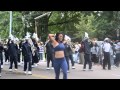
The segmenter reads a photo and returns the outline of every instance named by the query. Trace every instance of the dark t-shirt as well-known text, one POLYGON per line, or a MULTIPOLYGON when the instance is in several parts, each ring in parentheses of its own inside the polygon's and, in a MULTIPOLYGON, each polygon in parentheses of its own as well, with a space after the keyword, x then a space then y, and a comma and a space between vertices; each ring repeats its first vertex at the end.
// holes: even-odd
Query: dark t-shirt
POLYGON ((49 54, 53 54, 54 52, 53 46, 51 42, 48 42, 46 45, 46 53, 49 54))

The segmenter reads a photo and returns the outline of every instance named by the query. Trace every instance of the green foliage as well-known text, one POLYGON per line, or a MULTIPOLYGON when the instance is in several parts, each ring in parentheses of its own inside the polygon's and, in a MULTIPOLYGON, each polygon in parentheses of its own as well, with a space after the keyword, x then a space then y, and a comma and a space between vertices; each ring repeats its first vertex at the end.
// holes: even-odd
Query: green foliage
MULTIPOLYGON (((112 38, 116 37, 116 29, 120 29, 120 11, 52 11, 52 13, 48 16, 46 16, 42 18, 37 20, 37 33, 40 38, 44 41, 49 33, 52 33, 63 32, 71 37, 72 37, 73 40, 80 40, 84 37, 84 33, 87 32, 88 32, 90 37, 93 38, 95 37, 101 40, 102 40, 106 37, 108 37, 112 38)), ((34 18, 43 14, 48 11, 13 11, 13 17, 12 34, 18 37, 18 38, 22 38, 26 33, 27 32, 34 33, 35 31, 35 20, 34 18)), ((10 22, 9 18, 10 16, 9 11, 0 11, 0 37, 4 38, 8 38, 9 34, 9 22, 10 22)))

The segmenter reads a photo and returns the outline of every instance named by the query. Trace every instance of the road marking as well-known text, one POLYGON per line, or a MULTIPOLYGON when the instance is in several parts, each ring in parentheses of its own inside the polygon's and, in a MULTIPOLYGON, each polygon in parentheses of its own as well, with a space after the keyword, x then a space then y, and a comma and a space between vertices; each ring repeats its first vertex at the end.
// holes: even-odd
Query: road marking
MULTIPOLYGON (((43 79, 54 79, 54 78, 42 75, 38 74, 33 74, 30 76, 37 77, 43 79)), ((9 73, 17 74, 24 74, 24 72, 18 71, 13 72, 15 71, 13 71, 9 73)), ((5 70, 5 69, 2 71, 8 71, 9 72, 9 70, 5 70)))
POLYGON ((38 74, 40 75, 36 74, 32 74, 32 76, 44 79, 53 79, 55 78, 51 78, 47 76, 42 75, 38 74))

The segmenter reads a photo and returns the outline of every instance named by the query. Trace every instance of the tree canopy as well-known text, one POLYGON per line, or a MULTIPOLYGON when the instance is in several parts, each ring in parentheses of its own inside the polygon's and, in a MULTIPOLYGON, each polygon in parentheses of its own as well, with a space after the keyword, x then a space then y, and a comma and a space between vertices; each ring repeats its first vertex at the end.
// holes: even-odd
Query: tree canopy
MULTIPOLYGON (((112 39, 116 39, 116 34, 117 36, 116 30, 120 29, 120 11, 51 11, 51 15, 47 15, 37 20, 36 19, 37 25, 36 23, 37 29, 37 33, 40 38, 44 41, 46 40, 48 33, 52 33, 63 32, 72 38, 72 40, 81 40, 84 36, 84 32, 88 32, 89 36, 92 38, 96 37, 97 38, 100 40, 102 40, 106 37, 108 37, 112 39)), ((23 38, 27 31, 28 32, 33 33, 35 32, 35 20, 34 18, 43 14, 47 12, 48 11, 13 11, 12 31, 12 34, 19 38, 23 38)), ((9 34, 9 26, 10 18, 9 11, 0 11, 0 37, 3 38, 8 38, 9 34)))

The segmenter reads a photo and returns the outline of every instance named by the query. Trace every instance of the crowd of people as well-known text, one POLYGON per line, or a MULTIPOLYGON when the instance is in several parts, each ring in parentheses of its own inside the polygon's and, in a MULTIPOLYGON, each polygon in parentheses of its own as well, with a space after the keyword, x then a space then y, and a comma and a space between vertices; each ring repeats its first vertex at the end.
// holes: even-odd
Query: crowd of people
POLYGON ((86 71, 86 67, 87 63, 89 66, 88 70, 93 71, 93 70, 92 66, 97 64, 102 65, 104 71, 108 65, 108 70, 112 70, 111 69, 112 66, 117 67, 119 67, 120 61, 120 42, 119 40, 115 41, 110 40, 109 38, 105 38, 101 43, 98 43, 97 39, 90 39, 86 33, 84 39, 80 42, 72 42, 70 38, 66 38, 66 35, 59 33, 55 34, 49 34, 48 36, 48 40, 44 43, 39 40, 35 37, 26 36, 25 38, 21 40, 17 40, 10 37, 8 40, 0 41, 0 75, 1 77, 1 72, 4 67, 4 61, 5 63, 5 64, 9 62, 9 71, 11 72, 13 69, 13 62, 15 67, 15 70, 18 70, 18 67, 22 61, 24 63, 24 67, 23 70, 25 74, 32 75, 32 68, 36 67, 39 63, 42 63, 39 61, 43 61, 45 55, 46 63, 46 69, 49 70, 50 70, 50 61, 51 63, 51 69, 54 69, 55 73, 55 78, 58 79, 59 79, 60 72, 62 69, 63 75, 63 79, 67 79, 67 73, 71 72, 70 71, 70 67, 72 67, 72 69, 75 69, 75 65, 76 63, 84 65, 83 66, 83 71, 86 71), (3 60, 3 55, 6 58, 4 59, 3 60), (69 63, 70 61, 71 63, 71 64, 69 63))

